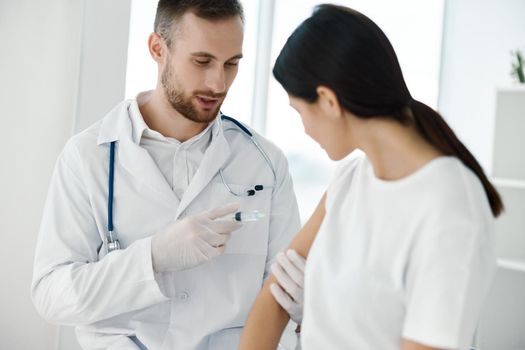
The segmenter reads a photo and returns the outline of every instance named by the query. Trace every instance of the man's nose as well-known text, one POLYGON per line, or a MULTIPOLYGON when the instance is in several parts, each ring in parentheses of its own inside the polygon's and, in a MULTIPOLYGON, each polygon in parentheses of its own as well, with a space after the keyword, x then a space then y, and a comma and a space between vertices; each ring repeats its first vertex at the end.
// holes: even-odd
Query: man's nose
POLYGON ((226 89, 225 74, 224 69, 225 68, 222 67, 208 71, 208 73, 206 79, 206 86, 215 93, 217 94, 224 93, 226 89))

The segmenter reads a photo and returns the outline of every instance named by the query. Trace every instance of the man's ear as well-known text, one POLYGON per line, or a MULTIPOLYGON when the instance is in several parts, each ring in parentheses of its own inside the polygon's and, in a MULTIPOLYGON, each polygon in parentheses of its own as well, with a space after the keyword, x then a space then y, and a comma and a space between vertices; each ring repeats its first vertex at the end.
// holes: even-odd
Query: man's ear
POLYGON ((316 88, 316 90, 318 97, 318 101, 319 106, 328 116, 332 116, 338 118, 343 116, 343 109, 334 91, 328 87, 321 85, 316 88))
POLYGON ((149 35, 148 40, 148 46, 151 57, 158 63, 163 63, 161 62, 165 59, 167 47, 164 41, 160 35, 154 32, 149 35))

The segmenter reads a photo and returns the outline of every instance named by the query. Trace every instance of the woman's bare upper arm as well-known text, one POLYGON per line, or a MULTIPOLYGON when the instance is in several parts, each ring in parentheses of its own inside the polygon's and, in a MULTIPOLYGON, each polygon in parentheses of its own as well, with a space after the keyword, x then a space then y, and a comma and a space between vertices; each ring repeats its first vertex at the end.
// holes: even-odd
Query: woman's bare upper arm
POLYGON ((403 350, 444 350, 437 348, 431 347, 417 343, 407 339, 403 339, 402 341, 401 348, 403 350))
POLYGON ((288 248, 296 250, 302 257, 307 257, 309 251, 318 232, 325 215, 325 204, 326 194, 324 194, 313 213, 309 219, 298 233, 294 238, 288 248))
MULTIPOLYGON (((256 350, 263 350, 276 349, 278 342, 285 327, 289 319, 288 315, 274 299, 271 294, 269 285, 276 282, 274 275, 270 275, 266 281, 254 304, 245 324, 243 333, 240 340, 239 349, 256 350)), ((306 223, 291 242, 289 248, 294 249, 302 256, 307 257, 309 251, 325 215, 325 194, 323 196, 314 212, 306 223)))

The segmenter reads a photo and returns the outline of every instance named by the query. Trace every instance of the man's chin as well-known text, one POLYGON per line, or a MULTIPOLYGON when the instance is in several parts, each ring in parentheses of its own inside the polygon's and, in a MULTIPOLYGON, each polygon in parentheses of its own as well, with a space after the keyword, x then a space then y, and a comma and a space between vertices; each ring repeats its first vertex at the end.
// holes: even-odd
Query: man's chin
POLYGON ((197 106, 177 106, 171 105, 176 110, 183 116, 187 119, 197 123, 209 123, 213 121, 216 117, 220 109, 220 106, 212 110, 208 110, 200 108, 197 106))
POLYGON ((220 104, 219 106, 212 110, 206 109, 196 109, 195 117, 196 117, 194 121, 204 123, 209 123, 213 121, 217 116, 220 110, 220 104))

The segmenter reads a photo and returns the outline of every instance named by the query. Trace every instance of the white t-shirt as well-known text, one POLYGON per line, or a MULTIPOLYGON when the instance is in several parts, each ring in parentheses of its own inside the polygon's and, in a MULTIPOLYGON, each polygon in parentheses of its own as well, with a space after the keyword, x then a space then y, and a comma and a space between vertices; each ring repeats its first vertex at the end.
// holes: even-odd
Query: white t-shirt
POLYGON ((495 256, 493 250, 493 217, 484 191, 478 178, 455 157, 439 157, 407 177, 396 181, 385 181, 377 178, 368 159, 362 155, 356 157, 351 155, 336 172, 327 192, 326 215, 308 257, 305 280, 305 310, 301 341, 303 349, 326 349, 387 350, 400 348, 401 337, 430 346, 448 349, 468 349, 471 344, 482 304, 490 286, 495 267, 495 256))

